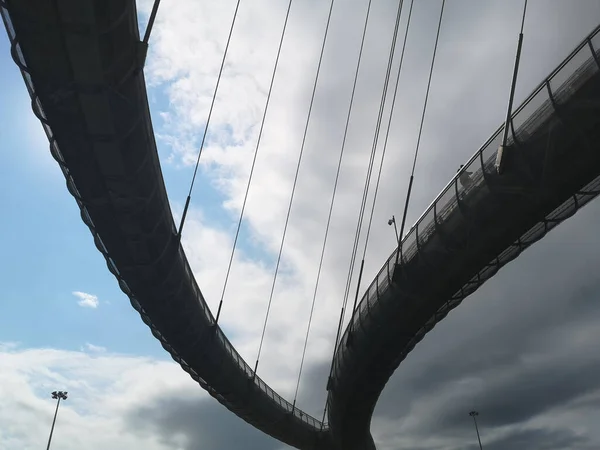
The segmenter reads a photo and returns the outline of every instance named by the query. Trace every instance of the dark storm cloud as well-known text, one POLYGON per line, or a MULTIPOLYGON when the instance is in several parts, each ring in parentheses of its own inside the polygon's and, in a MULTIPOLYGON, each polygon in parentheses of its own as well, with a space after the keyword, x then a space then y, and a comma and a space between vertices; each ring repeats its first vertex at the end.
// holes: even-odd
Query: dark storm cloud
MULTIPOLYGON (((496 440, 486 443, 485 450, 502 450, 525 449, 548 450, 562 450, 566 449, 575 450, 586 450, 594 448, 590 443, 588 439, 569 430, 563 429, 525 429, 512 432, 496 440)), ((479 450, 478 443, 468 447, 468 450, 479 450)))
MULTIPOLYGON (((559 359, 527 367, 522 364, 516 364, 509 367, 498 367, 493 371, 487 371, 484 391, 476 386, 471 394, 462 391, 448 397, 443 404, 438 405, 437 413, 442 419, 435 422, 438 429, 456 429, 469 425, 457 411, 467 411, 471 405, 477 404, 477 408, 485 412, 485 426, 490 427, 497 427, 524 422, 540 414, 551 412, 555 408, 565 407, 572 400, 590 392, 600 389, 600 381, 597 376, 600 371, 600 361, 587 361, 588 355, 577 355, 567 359, 559 359)), ((469 373, 469 376, 477 376, 479 373, 469 373)))
POLYGON ((303 372, 302 380, 299 391, 299 401, 298 406, 321 421, 326 398, 326 386, 330 368, 330 361, 323 361, 321 362, 316 362, 305 368, 303 372))
MULTIPOLYGON (((473 426, 466 412, 474 408, 481 412, 480 423, 484 433, 554 416, 563 413, 596 415, 600 390, 600 362, 596 350, 600 332, 596 325, 600 319, 600 282, 597 277, 597 268, 600 264, 600 240, 593 231, 600 228, 600 203, 589 206, 570 222, 564 224, 502 271, 439 324, 401 365, 387 386, 377 406, 374 424, 380 418, 398 421, 407 434, 416 437, 434 433, 441 436, 468 435, 473 426), (419 419, 411 423, 410 418, 415 416, 419 419)), ((534 448, 586 448, 584 437, 576 437, 572 429, 566 425, 560 432, 546 432, 534 448)), ((526 448, 515 443, 534 437, 540 430, 516 433, 509 438, 514 440, 516 448, 526 448)), ((510 442, 497 441, 492 448, 512 448, 510 442)))
MULTIPOLYGON (((590 280, 586 287, 570 293, 552 291, 538 294, 543 297, 543 302, 531 302, 531 292, 526 292, 531 279, 539 279, 541 272, 533 268, 520 280, 511 281, 511 288, 503 293, 514 295, 513 299, 535 304, 540 309, 531 311, 524 310, 522 314, 505 321, 503 316, 499 320, 487 319, 488 328, 470 333, 463 328, 462 334, 458 332, 463 325, 467 329, 471 326, 467 321, 478 318, 469 313, 457 318, 456 311, 450 320, 455 321, 452 330, 454 335, 444 328, 439 330, 447 340, 436 348, 435 358, 425 360, 417 373, 412 373, 407 381, 413 394, 417 392, 425 392, 441 381, 449 382, 460 379, 466 375, 477 375, 512 367, 520 361, 523 353, 540 351, 546 345, 544 350, 551 351, 551 336, 558 330, 568 330, 564 333, 569 337, 569 330, 576 331, 583 322, 600 319, 600 312, 598 308, 598 294, 600 290, 600 282, 593 280, 592 270, 588 273, 590 280), (422 373, 428 374, 423 378, 422 373)), ((509 308, 518 311, 517 301, 502 300, 503 291, 497 290, 493 294, 495 298, 483 292, 476 293, 461 306, 468 309, 474 301, 491 303, 492 308, 502 302, 509 308)), ((479 312, 488 312, 484 305, 477 308, 479 312)), ((423 359, 415 353, 410 358, 423 359)))
POLYGON ((191 450, 219 450, 224 449, 273 450, 280 448, 282 444, 265 434, 257 430, 239 418, 212 399, 198 399, 196 395, 192 400, 189 395, 181 392, 166 391, 161 394, 161 398, 142 405, 128 413, 126 419, 127 427, 141 434, 149 432, 159 435, 163 443, 169 446, 191 450), (185 443, 181 448, 181 436, 185 436, 185 443))

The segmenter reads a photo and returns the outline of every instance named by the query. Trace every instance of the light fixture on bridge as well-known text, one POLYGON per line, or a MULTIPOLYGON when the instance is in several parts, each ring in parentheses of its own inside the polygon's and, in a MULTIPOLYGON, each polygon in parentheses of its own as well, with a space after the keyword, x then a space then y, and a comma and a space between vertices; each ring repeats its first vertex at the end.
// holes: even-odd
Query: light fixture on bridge
POLYGON ((399 237, 396 223, 394 214, 393 216, 392 214, 392 218, 388 220, 388 224, 389 226, 393 225, 395 230, 396 237, 396 241, 398 242, 399 245, 399 237))

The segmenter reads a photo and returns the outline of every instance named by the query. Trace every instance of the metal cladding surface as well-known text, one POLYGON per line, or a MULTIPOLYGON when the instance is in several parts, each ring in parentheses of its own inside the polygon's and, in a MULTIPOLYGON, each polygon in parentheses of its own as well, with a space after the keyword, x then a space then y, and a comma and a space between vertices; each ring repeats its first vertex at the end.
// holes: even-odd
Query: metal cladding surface
POLYGON ((342 338, 336 352, 328 397, 329 422, 335 445, 346 450, 373 448, 370 427, 371 418, 378 399, 388 380, 403 359, 428 332, 465 298, 533 243, 544 237, 547 232, 572 215, 600 193, 600 26, 543 82, 512 116, 509 142, 498 157, 504 127, 500 128, 451 181, 403 240, 398 261, 395 250, 365 294, 342 338))
POLYGON ((51 151, 65 175, 68 188, 80 207, 82 218, 92 232, 96 246, 105 256, 109 270, 117 277, 121 288, 129 297, 133 306, 173 358, 208 392, 237 415, 262 431, 292 446, 300 448, 330 448, 328 430, 317 420, 290 404, 265 384, 242 359, 218 327, 199 289, 179 241, 169 205, 158 158, 147 98, 143 69, 147 47, 140 42, 135 2, 118 0, 27 0, 13 1, 3 0, 0 9, 11 43, 12 56, 21 70, 31 97, 34 112, 42 122, 51 145, 51 151))

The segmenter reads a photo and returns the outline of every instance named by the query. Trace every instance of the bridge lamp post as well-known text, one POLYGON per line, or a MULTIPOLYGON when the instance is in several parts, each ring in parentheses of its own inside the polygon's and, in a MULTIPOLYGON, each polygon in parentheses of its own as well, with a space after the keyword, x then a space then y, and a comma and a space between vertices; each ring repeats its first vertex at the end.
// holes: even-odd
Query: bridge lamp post
POLYGON ((54 429, 58 411, 61 399, 66 401, 67 397, 67 392, 65 391, 53 391, 52 393, 52 397, 53 399, 57 399, 57 404, 53 420, 49 438, 47 446, 47 450, 49 450, 54 429))
POLYGON ((399 246, 399 237, 398 232, 394 215, 393 215, 391 219, 388 220, 388 224, 389 226, 393 225, 395 230, 396 240, 398 243, 399 246))
POLYGON ((473 418, 476 431, 479 444, 480 450, 482 450, 482 446, 478 429, 476 418, 479 414, 477 411, 472 411, 468 413, 473 418))

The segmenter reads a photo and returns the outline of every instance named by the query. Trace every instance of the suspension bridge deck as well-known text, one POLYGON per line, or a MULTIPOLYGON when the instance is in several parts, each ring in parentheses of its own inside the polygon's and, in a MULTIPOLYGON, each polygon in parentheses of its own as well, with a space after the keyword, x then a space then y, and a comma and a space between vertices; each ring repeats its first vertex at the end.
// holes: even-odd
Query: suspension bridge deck
POLYGON ((371 418, 378 398, 393 372, 420 340, 441 320, 502 267, 560 223, 571 216, 600 193, 600 66, 600 26, 550 75, 512 115, 509 144, 503 153, 501 176, 497 168, 497 152, 502 142, 504 127, 499 128, 465 166, 462 173, 455 176, 402 240, 396 265, 398 249, 394 251, 364 295, 336 350, 328 398, 330 428, 339 448, 352 449, 374 448, 369 430, 371 418))
POLYGON ((12 46, 11 50, 31 96, 33 110, 42 123, 50 143, 50 150, 65 175, 67 185, 109 268, 155 337, 191 377, 230 410, 257 428, 286 443, 301 449, 373 447, 369 427, 372 410, 389 376, 418 341, 469 294, 528 246, 599 193, 598 112, 599 86, 598 29, 513 115, 513 140, 507 155, 505 174, 498 176, 493 168, 501 130, 468 162, 466 169, 473 172, 467 189, 455 177, 403 240, 400 264, 395 267, 395 251, 365 294, 352 324, 352 345, 348 346, 348 328, 336 354, 329 400, 331 428, 293 406, 267 386, 240 356, 217 325, 195 280, 176 233, 158 159, 142 69, 147 50, 140 40, 134 0, 79 0, 50 3, 39 0, 2 1, 0 9, 12 46))

